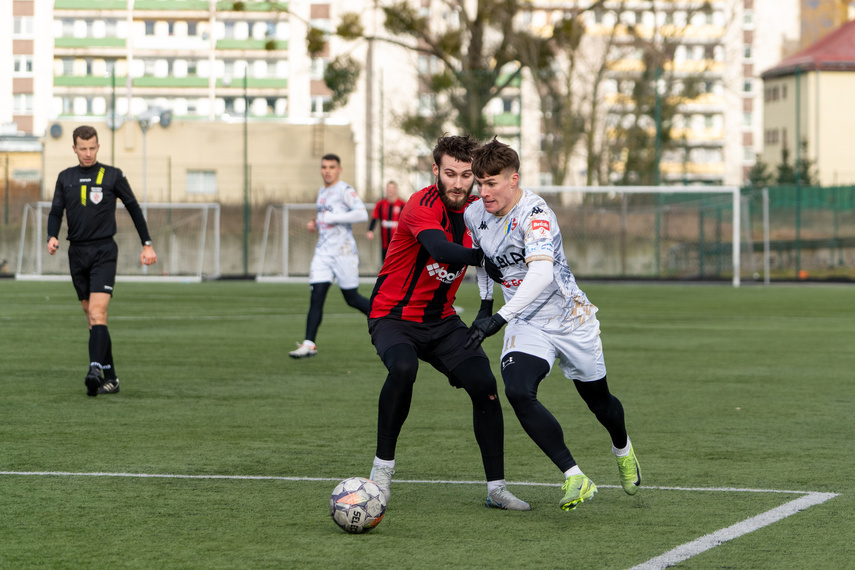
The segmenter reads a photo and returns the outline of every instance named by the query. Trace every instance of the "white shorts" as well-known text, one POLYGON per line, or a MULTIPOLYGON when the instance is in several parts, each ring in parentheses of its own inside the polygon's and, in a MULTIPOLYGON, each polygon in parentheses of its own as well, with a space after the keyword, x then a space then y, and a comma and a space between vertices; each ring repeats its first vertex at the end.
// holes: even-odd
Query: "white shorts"
POLYGON ((505 327, 502 360, 509 352, 520 352, 538 357, 547 361, 551 371, 554 360, 558 359, 561 370, 566 378, 586 382, 599 380, 606 376, 606 370, 600 335, 599 323, 595 315, 591 315, 581 326, 568 333, 558 334, 548 334, 524 321, 514 319, 505 327))
POLYGON ((310 267, 309 280, 310 284, 328 282, 332 283, 336 279, 341 289, 353 289, 358 287, 359 283, 358 267, 359 263, 358 255, 336 255, 320 254, 316 253, 313 258, 310 267))

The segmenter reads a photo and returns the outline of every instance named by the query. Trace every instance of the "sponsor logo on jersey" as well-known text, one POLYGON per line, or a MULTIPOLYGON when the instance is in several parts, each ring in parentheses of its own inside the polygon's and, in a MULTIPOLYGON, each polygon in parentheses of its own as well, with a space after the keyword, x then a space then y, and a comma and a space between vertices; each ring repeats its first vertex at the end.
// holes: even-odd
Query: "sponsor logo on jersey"
POLYGON ((537 206, 533 208, 531 212, 531 215, 535 215, 543 213, 543 211, 539 206, 538 208, 537 206))
POLYGON ((525 256, 523 252, 511 252, 507 254, 496 256, 494 262, 499 268, 504 268, 525 263, 525 256))
POLYGON ((550 222, 547 220, 537 219, 532 221, 532 231, 539 229, 543 232, 549 231, 550 227, 550 222))
POLYGON ((90 189, 89 197, 92 203, 97 205, 102 201, 103 197, 103 193, 102 188, 98 187, 94 187, 90 189))
POLYGON ((506 221, 505 230, 505 235, 509 234, 512 231, 517 228, 517 222, 516 218, 513 218, 513 219, 507 222, 506 221))
POLYGON ((91 182, 91 178, 81 178, 80 181, 80 183, 86 183, 91 182))
POLYGON ((447 269, 441 266, 437 263, 433 263, 425 267, 430 275, 435 277, 441 282, 450 284, 463 273, 462 271, 455 273, 448 272, 447 269))
POLYGON ((480 230, 487 230, 488 228, 486 221, 483 221, 482 219, 481 223, 478 228, 480 230))

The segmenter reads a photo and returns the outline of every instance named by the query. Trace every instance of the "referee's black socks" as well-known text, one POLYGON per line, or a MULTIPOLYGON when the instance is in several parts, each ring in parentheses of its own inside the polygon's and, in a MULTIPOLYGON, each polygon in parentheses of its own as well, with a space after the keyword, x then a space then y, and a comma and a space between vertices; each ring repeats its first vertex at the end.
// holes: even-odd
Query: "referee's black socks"
POLYGON ((90 330, 89 349, 89 353, 90 363, 97 363, 102 366, 107 363, 108 352, 110 345, 110 337, 107 325, 93 325, 90 330))

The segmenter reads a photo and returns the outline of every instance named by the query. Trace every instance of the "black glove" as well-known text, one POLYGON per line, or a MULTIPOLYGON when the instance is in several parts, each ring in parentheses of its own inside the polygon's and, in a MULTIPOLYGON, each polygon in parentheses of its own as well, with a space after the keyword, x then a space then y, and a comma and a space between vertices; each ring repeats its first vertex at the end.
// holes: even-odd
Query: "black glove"
POLYGON ((477 320, 490 317, 492 315, 493 301, 491 298, 486 300, 482 300, 480 307, 475 319, 477 322, 477 320))
POLYGON ((504 318, 497 313, 489 317, 483 318, 476 318, 469 330, 469 337, 464 345, 464 349, 476 348, 479 347, 485 338, 497 333, 506 322, 504 318))
POLYGON ((484 267, 488 275, 491 279, 497 283, 501 284, 504 280, 502 272, 500 268, 487 257, 485 255, 484 260, 484 267))

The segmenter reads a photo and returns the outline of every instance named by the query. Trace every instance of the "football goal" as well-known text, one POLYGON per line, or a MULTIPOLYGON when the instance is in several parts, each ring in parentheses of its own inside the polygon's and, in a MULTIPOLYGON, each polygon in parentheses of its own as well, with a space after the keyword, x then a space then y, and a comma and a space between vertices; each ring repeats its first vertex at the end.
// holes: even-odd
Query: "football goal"
MULTIPOLYGON (((742 198, 739 187, 723 186, 634 186, 590 187, 541 186, 528 188, 544 197, 556 215, 562 232, 564 249, 571 268, 578 277, 588 279, 730 280, 737 287, 745 275, 756 277, 758 271, 762 271, 762 254, 755 259, 754 246, 750 241, 748 201, 742 198)), ((315 214, 315 204, 285 204, 268 207, 258 262, 257 280, 306 280, 317 236, 306 231, 306 224, 315 214)), ((365 224, 354 224, 360 254, 360 275, 364 277, 376 276, 379 265, 379 243, 365 240, 365 224)))
MULTIPOLYGON (((120 247, 117 269, 117 280, 197 281, 220 277, 220 205, 215 203, 180 204, 176 203, 148 203, 143 208, 158 259, 157 264, 146 267, 139 264, 140 240, 131 218, 119 202, 116 217, 118 231, 114 238, 120 247)), ((60 250, 53 257, 47 253, 46 243, 47 218, 51 208, 51 202, 42 201, 25 205, 24 210, 16 272, 16 280, 35 280, 70 279, 67 252, 68 243, 65 238, 67 228, 65 218, 60 233, 60 250)))
MULTIPOLYGON (((317 206, 313 203, 272 205, 267 208, 258 258, 257 281, 275 282, 280 281, 307 282, 318 234, 307 232, 306 224, 315 217, 317 206)), ((369 222, 360 222, 352 225, 359 253, 359 276, 365 280, 375 278, 380 268, 380 240, 379 231, 375 231, 375 238, 371 242, 365 237, 369 222)), ((365 204, 370 219, 375 204, 365 204)))

